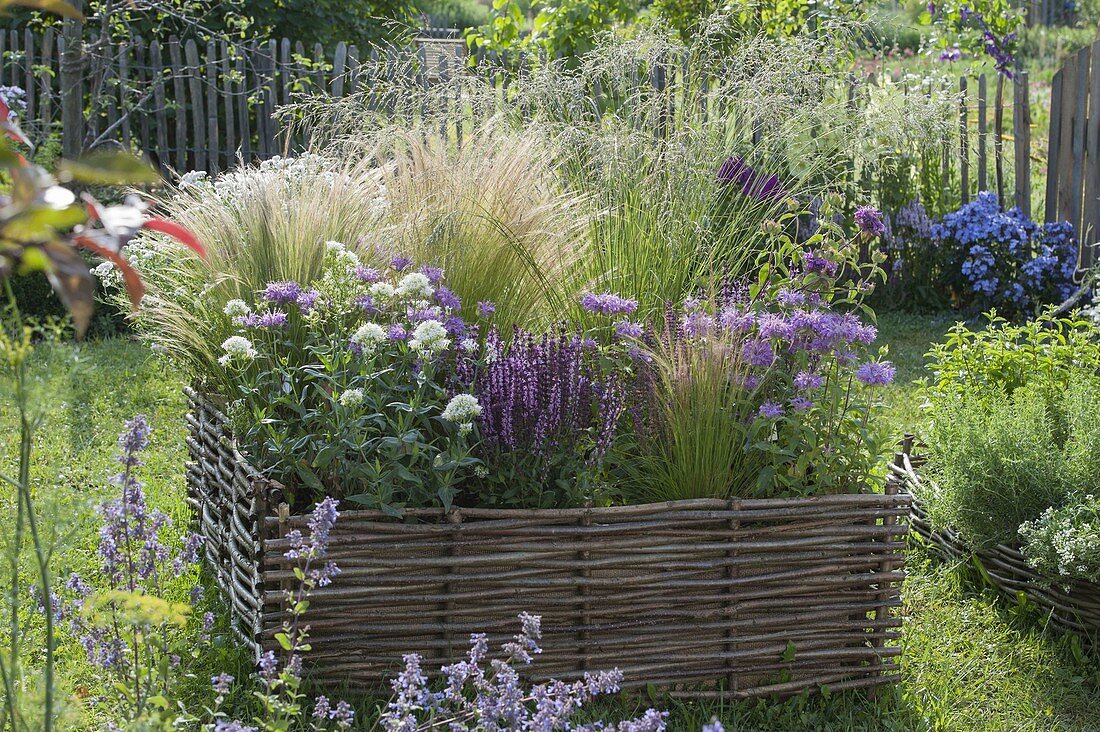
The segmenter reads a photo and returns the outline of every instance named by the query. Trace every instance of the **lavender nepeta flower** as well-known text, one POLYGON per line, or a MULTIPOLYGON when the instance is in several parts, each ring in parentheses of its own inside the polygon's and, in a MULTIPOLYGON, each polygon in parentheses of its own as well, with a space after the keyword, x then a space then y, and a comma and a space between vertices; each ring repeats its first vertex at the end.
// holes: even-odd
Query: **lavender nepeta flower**
POLYGON ((884 221, 882 212, 880 210, 870 206, 862 206, 857 209, 854 215, 854 219, 859 229, 866 234, 873 236, 881 236, 886 233, 886 226, 884 221))
POLYGON ((483 318, 490 318, 496 311, 496 307, 494 303, 489 301, 479 301, 477 307, 478 315, 483 318))
POLYGON ((211 678, 211 685, 214 692, 220 696, 225 696, 230 692, 231 686, 235 680, 235 677, 227 673, 222 673, 211 678))
POLYGON ((639 305, 636 300, 621 297, 611 292, 605 292, 601 294, 586 293, 579 299, 583 308, 589 312, 611 316, 634 313, 639 305))
POLYGON ((867 386, 882 386, 889 385, 893 380, 896 373, 895 367, 888 361, 877 362, 873 361, 862 364, 856 371, 856 378, 867 386))
POLYGON ((273 303, 280 304, 295 303, 302 293, 301 285, 295 281, 279 281, 268 283, 261 295, 263 299, 273 303))

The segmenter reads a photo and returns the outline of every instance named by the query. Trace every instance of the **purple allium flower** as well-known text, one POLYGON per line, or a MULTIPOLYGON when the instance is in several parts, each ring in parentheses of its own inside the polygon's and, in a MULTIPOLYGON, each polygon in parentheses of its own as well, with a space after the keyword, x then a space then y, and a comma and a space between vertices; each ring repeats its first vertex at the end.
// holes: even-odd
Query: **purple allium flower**
POLYGON ((643 337, 645 330, 642 324, 626 320, 623 320, 616 324, 616 332, 619 336, 637 339, 643 337))
POLYGON ((461 308, 461 299, 451 290, 444 286, 438 286, 435 292, 435 298, 439 305, 445 308, 457 311, 461 308))
POLYGON ((278 304, 296 303, 302 292, 301 286, 298 282, 292 281, 280 281, 278 282, 271 282, 267 284, 261 295, 264 300, 278 304))
POLYGON ((580 299, 581 306, 589 312, 610 316, 635 313, 639 304, 636 300, 624 298, 608 291, 601 294, 585 293, 580 299))
POLYGON ((490 318, 496 311, 495 303, 488 301, 482 301, 478 303, 477 310, 479 316, 483 318, 490 318))
POLYGON ((771 419, 778 418, 782 416, 784 412, 783 406, 776 402, 769 401, 762 404, 760 407, 758 412, 760 416, 771 419))
POLYGON ((796 388, 803 391, 811 390, 823 386, 825 379, 823 375, 805 371, 801 371, 794 377, 793 382, 796 388))
POLYGON ((724 161, 718 172, 718 179, 721 183, 739 185, 744 195, 763 201, 778 199, 786 195, 777 175, 767 175, 754 170, 741 156, 731 156, 724 161))
POLYGON ((881 236, 886 233, 886 226, 884 221, 882 212, 878 209, 871 206, 862 206, 857 209, 854 215, 854 219, 859 229, 863 232, 871 236, 881 236))
POLYGON ((882 386, 889 385, 893 380, 896 373, 896 370, 892 363, 888 361, 877 362, 872 361, 862 364, 856 371, 856 378, 866 385, 871 386, 882 386))
POLYGON ((355 277, 364 283, 373 284, 380 281, 382 277, 381 273, 376 269, 362 265, 358 265, 355 269, 355 277))
POLYGON ((814 273, 823 274, 829 277, 835 276, 838 270, 838 264, 835 262, 812 250, 806 250, 802 256, 802 262, 803 266, 807 272, 814 273))
POLYGON ((391 268, 397 272, 402 272, 410 266, 413 262, 412 258, 402 255, 396 255, 391 260, 390 264, 391 268))
POLYGON ((222 673, 211 678, 211 685, 214 692, 221 696, 227 695, 231 691, 231 686, 235 680, 235 677, 227 673, 222 673))

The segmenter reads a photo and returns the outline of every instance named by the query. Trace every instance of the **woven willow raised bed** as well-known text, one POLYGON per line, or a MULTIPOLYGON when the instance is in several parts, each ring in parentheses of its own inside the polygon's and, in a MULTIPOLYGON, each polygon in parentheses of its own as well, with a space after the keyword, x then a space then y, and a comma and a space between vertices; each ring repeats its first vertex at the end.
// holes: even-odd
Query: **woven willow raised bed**
POLYGON ((1032 603, 1056 626, 1093 638, 1100 637, 1100 585, 1087 582, 1048 577, 1032 568, 1017 548, 999 544, 989 549, 975 551, 969 548, 952 529, 938 530, 933 527, 919 497, 926 488, 918 471, 923 461, 904 452, 898 455, 892 467, 893 474, 902 482, 903 490, 913 496, 909 523, 914 533, 922 537, 939 557, 949 561, 968 561, 976 557, 996 591, 1012 602, 1017 602, 1021 592, 1032 603))
MULTIPOLYGON (((910 497, 888 491, 888 495, 843 495, 787 500, 691 500, 635 506, 565 510, 415 510, 403 524, 374 511, 343 509, 332 536, 329 555, 343 571, 331 586, 317 593, 308 611, 314 678, 361 688, 378 687, 399 668, 402 653, 420 651, 430 672, 465 654, 470 633, 487 632, 493 646, 516 632, 521 610, 543 615, 543 653, 532 668, 533 679, 574 679, 587 670, 621 668, 628 688, 652 684, 682 696, 789 694, 825 685, 833 689, 867 687, 896 680, 900 618, 897 614, 910 497)), ((191 391, 189 495, 217 581, 231 605, 239 635, 256 652, 276 646, 273 636, 285 618, 281 585, 292 577, 283 555, 288 530, 305 529, 307 516, 289 515, 278 485, 264 479, 236 450, 226 430, 225 417, 191 391)))

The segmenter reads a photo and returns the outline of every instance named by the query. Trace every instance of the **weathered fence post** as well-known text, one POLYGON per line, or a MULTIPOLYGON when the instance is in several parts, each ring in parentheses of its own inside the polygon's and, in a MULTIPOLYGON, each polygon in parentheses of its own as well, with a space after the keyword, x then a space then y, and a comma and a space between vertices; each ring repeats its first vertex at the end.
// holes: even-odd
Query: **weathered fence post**
MULTIPOLYGON (((84 70, 83 57, 83 18, 66 18, 63 22, 62 34, 63 50, 60 55, 60 64, 62 139, 63 155, 68 158, 74 158, 81 153, 85 125, 84 120, 83 74, 84 70)), ((73 7, 78 11, 83 11, 83 0, 72 0, 73 7)))

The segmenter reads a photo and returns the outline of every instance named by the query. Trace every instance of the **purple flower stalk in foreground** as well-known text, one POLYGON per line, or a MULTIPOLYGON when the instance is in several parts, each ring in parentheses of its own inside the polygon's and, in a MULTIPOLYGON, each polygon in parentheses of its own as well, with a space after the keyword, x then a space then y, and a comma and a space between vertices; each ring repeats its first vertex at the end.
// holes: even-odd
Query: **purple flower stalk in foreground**
POLYGON ((856 371, 856 378, 867 386, 882 386, 889 385, 893 380, 896 373, 896 370, 892 363, 888 361, 877 362, 873 361, 862 364, 856 371))
POLYGON ((871 236, 881 236, 886 233, 886 227, 881 211, 871 206, 862 206, 857 209, 854 215, 854 219, 856 224, 861 231, 871 236))
POLYGON ((477 308, 478 315, 483 318, 490 318, 496 311, 495 303, 488 301, 482 301, 478 303, 477 308))

